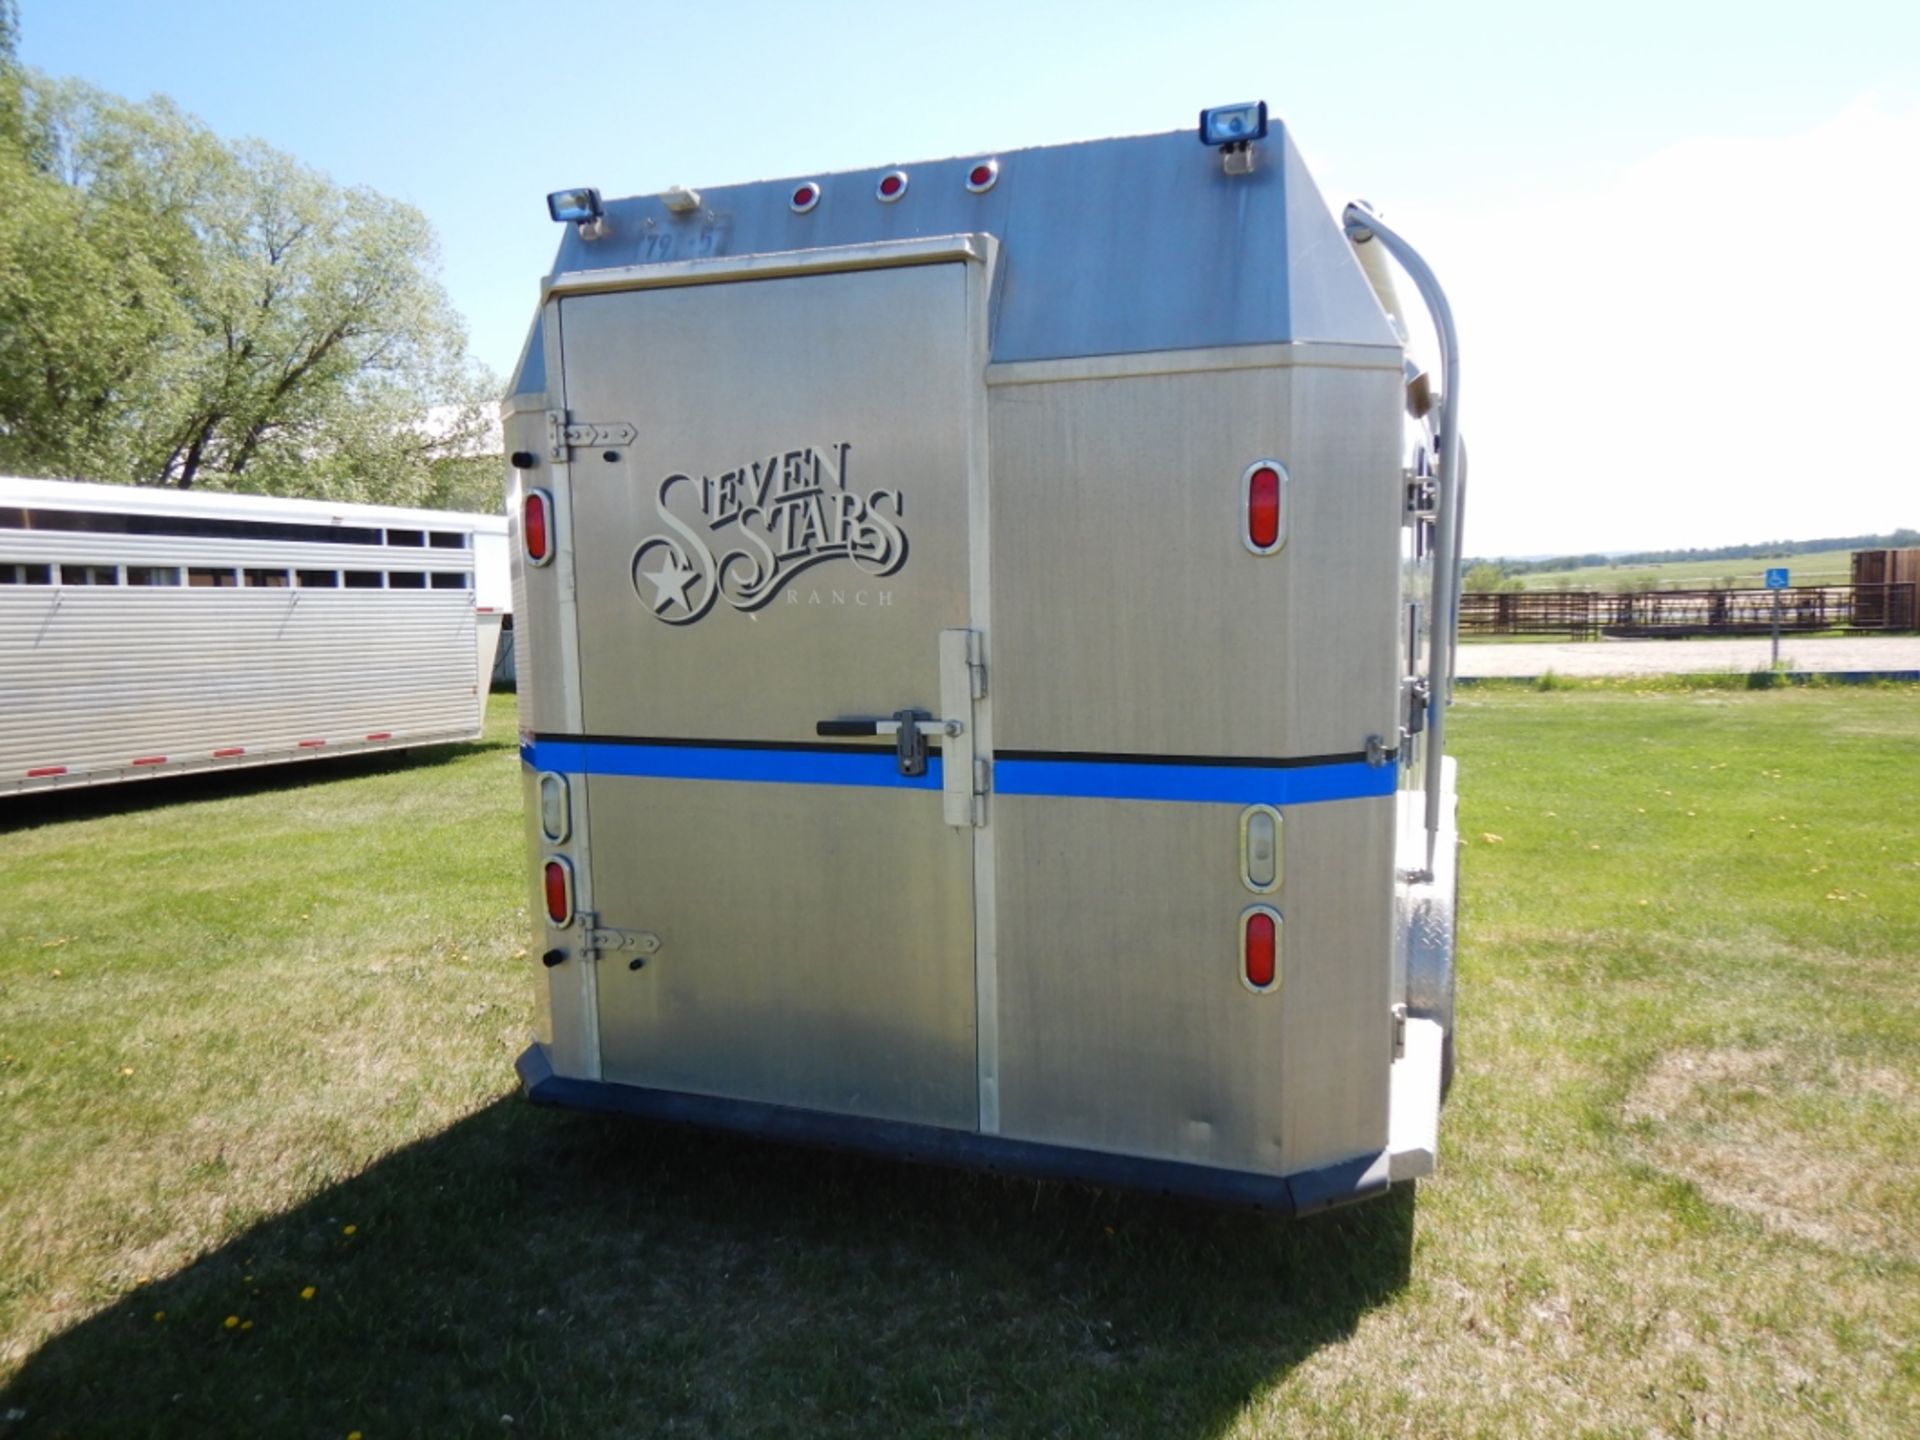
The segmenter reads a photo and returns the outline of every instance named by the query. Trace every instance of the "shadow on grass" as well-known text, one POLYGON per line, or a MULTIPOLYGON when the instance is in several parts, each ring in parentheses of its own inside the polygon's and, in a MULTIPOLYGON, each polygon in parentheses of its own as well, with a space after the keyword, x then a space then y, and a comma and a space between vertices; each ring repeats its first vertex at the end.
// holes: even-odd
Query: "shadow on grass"
POLYGON ((169 774, 114 783, 28 793, 6 799, 0 806, 0 834, 69 821, 135 813, 228 798, 293 791, 383 773, 424 772, 474 755, 509 751, 518 743, 511 738, 497 741, 480 740, 385 750, 186 774, 169 774))
POLYGON ((41 1347, 0 1402, 26 1413, 0 1436, 207 1435, 419 1436, 870 1435, 962 1434, 1207 1436, 1407 1281, 1415 1208, 1407 1191, 1334 1215, 1294 1223, 1101 1192, 967 1175, 536 1109, 506 1098, 249 1231, 172 1278, 147 1286, 41 1347))

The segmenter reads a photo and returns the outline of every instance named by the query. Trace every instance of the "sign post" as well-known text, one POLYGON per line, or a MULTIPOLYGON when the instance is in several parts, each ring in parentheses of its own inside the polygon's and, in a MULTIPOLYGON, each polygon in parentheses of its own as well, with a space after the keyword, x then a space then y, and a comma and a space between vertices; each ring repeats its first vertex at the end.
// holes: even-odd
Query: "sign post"
POLYGON ((1765 570, 1765 585, 1773 594, 1772 621, 1772 648, 1771 669, 1777 673, 1780 665, 1781 592, 1789 586, 1789 570, 1784 566, 1765 570))

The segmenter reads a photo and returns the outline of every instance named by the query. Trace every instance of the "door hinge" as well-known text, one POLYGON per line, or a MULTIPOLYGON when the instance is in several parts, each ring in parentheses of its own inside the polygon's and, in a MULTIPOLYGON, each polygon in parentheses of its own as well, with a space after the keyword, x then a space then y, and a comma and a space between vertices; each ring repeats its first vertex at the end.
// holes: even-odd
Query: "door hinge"
POLYGON ((971 698, 977 701, 985 698, 987 694, 987 673, 984 655, 984 637, 980 631, 967 631, 967 665, 971 698))
POLYGON ((1404 1058, 1406 1051, 1406 1039, 1407 1007, 1403 1002, 1391 1006, 1391 1059, 1396 1060, 1404 1058))
POLYGON ((551 462, 569 463, 573 447, 630 445, 637 436, 637 427, 627 422, 573 422, 566 410, 549 410, 547 414, 548 455, 551 462))
POLYGON ((596 912, 587 911, 580 914, 579 919, 582 929, 581 959, 598 960, 603 953, 632 952, 641 957, 651 956, 660 949, 660 940, 656 933, 642 931, 633 931, 600 926, 596 912))

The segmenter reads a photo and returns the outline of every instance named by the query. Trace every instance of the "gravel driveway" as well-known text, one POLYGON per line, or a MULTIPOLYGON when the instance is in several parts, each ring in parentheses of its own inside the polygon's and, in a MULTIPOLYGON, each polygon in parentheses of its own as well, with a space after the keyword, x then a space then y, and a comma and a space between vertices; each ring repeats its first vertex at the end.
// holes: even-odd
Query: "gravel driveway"
MULTIPOLYGON (((1603 640, 1584 642, 1502 643, 1462 643, 1456 673, 1463 677, 1535 677, 1549 670, 1566 676, 1609 676, 1763 670, 1769 666, 1771 641, 1765 638, 1679 640, 1603 640)), ((1813 672, 1920 672, 1920 636, 1809 638, 1782 637, 1781 656, 1789 670, 1813 672)))

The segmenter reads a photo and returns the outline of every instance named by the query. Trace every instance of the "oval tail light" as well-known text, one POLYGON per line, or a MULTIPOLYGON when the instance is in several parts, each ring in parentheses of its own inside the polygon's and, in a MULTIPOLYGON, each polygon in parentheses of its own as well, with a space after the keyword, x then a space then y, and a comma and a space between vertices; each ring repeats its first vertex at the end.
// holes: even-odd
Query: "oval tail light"
POLYGON ((528 562, 539 567, 550 562, 553 551, 553 501, 549 492, 539 489, 530 489, 523 495, 522 510, 522 539, 524 549, 528 562))
POLYGON ((1242 498, 1243 542, 1254 554, 1265 555, 1279 551, 1286 539, 1286 507, 1287 471, 1277 460, 1259 460, 1248 467, 1242 477, 1242 498))
POLYGON ((550 856, 545 862, 543 876, 544 898, 548 920, 556 926, 564 928, 572 922, 574 915, 574 897, 572 867, 564 857, 550 856))
POLYGON ((1257 993, 1270 993, 1278 989, 1280 981, 1280 939, 1282 919, 1278 911, 1268 906, 1256 906, 1247 910, 1241 917, 1242 980, 1247 987, 1257 993))

